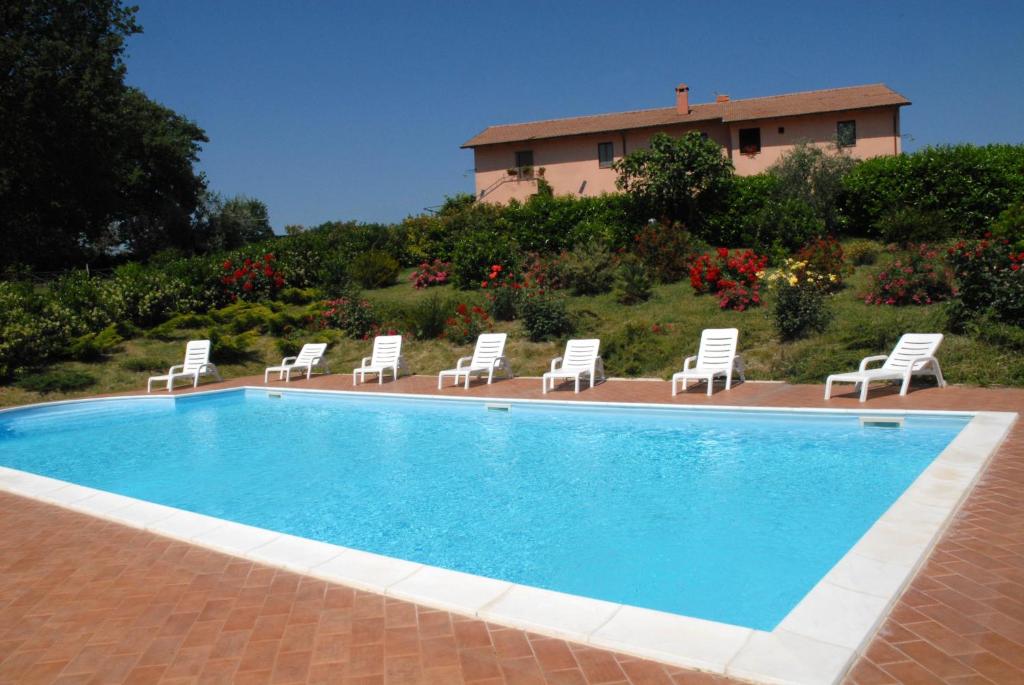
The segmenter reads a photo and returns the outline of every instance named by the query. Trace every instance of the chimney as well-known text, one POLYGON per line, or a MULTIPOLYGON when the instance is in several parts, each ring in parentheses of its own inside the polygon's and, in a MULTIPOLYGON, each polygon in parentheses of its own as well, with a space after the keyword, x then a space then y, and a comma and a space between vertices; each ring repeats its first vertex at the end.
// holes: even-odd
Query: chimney
POLYGON ((730 99, 728 94, 720 94, 716 96, 716 102, 718 103, 722 103, 729 102, 730 99))
POLYGON ((688 99, 688 94, 689 88, 685 83, 681 83, 675 88, 676 96, 676 109, 679 114, 690 114, 690 109, 688 99))

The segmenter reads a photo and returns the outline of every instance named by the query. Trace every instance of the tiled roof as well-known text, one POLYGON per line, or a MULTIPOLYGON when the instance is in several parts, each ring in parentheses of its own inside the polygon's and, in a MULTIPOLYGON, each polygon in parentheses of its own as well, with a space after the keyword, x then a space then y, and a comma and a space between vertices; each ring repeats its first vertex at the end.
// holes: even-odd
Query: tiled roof
POLYGON ((489 127, 463 144, 462 148, 575 135, 711 121, 731 122, 878 107, 909 105, 910 101, 884 84, 866 85, 692 105, 689 114, 681 114, 673 107, 642 110, 493 126, 489 127))

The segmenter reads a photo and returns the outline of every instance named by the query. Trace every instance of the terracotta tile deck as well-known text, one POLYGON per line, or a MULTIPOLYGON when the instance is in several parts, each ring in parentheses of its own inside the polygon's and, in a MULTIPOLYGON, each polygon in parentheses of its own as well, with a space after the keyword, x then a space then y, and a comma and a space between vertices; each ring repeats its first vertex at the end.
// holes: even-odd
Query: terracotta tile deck
MULTIPOLYGON (((590 683, 722 683, 726 680, 488 624, 267 567, 10 494, 0 494, 0 683, 182 683, 201 682, 272 683, 590 683)), ((847 680, 858 685, 902 683, 1024 683, 1024 424, 1015 428, 847 680)), ((1024 411, 1024 390, 959 388, 916 390, 904 399, 892 392, 876 392, 865 406, 848 394, 824 404, 820 386, 748 383, 709 399, 698 389, 674 400, 686 404, 1024 411)), ((577 395, 563 389, 547 396, 554 399, 671 402, 667 382, 612 381, 577 395)), ((540 398, 539 379, 518 379, 470 389, 445 388, 446 395, 540 398)), ((407 377, 393 383, 363 385, 361 390, 436 393, 434 377, 407 377)), ((350 377, 335 376, 291 383, 294 388, 352 389, 350 377)), ((249 377, 202 389, 262 383, 249 377)))

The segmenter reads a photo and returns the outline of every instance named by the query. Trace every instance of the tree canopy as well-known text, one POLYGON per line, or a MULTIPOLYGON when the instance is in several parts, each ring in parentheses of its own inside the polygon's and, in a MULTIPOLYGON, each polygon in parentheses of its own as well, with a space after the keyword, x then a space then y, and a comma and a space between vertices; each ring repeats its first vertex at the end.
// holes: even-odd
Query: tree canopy
POLYGON ((633 195, 644 204, 653 217, 668 221, 683 221, 692 229, 700 227, 712 210, 719 205, 730 188, 733 171, 732 162, 723 155, 719 145, 694 131, 678 138, 662 133, 654 134, 649 147, 634 151, 615 163, 614 167, 619 175, 617 181, 618 188, 633 195))
POLYGON ((206 180, 193 169, 206 133, 195 123, 148 98, 143 92, 125 85, 125 39, 141 31, 134 7, 126 7, 118 0, 20 0, 0 7, 0 164, 0 227, 5 245, 0 264, 20 263, 49 270, 80 264, 123 250, 142 257, 164 247, 193 248, 191 220, 206 180))

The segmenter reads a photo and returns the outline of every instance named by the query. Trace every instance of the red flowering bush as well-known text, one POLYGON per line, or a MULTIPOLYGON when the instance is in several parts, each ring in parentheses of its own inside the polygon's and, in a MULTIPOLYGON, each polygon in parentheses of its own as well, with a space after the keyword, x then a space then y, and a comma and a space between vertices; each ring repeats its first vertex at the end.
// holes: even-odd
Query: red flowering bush
POLYGON ((490 304, 491 317, 499 321, 507 321, 515 319, 518 315, 525 299, 536 296, 542 296, 546 291, 557 287, 558 282, 551 262, 547 262, 536 255, 532 255, 522 273, 518 274, 500 264, 492 265, 487 278, 480 283, 490 304))
POLYGON ((712 293, 720 295, 720 307, 741 311, 758 305, 762 302, 759 294, 760 282, 767 264, 767 256, 757 254, 750 250, 732 253, 727 248, 719 247, 713 256, 705 254, 698 256, 690 270, 690 283, 697 294, 712 293))
POLYGON ((437 258, 430 262, 422 262, 417 269, 410 277, 412 284, 415 289, 424 289, 432 286, 448 284, 451 267, 451 262, 447 262, 437 258))
POLYGON ((223 274, 220 281, 233 302, 239 299, 256 300, 269 298, 286 285, 283 274, 275 266, 276 262, 275 255, 271 253, 267 253, 260 259, 245 258, 239 265, 228 259, 222 263, 223 274))
POLYGON ((380 331, 380 322, 370 302, 356 297, 347 296, 325 302, 319 323, 322 328, 330 328, 342 330, 349 337, 365 340, 380 331))
POLYGON ((761 302, 758 285, 748 287, 738 283, 729 286, 723 289, 718 292, 719 302, 720 309, 729 309, 741 312, 754 307, 760 306, 761 302))
POLYGON ((480 333, 489 328, 490 319, 486 311, 478 306, 470 306, 464 303, 459 303, 456 308, 455 315, 448 319, 443 337, 456 344, 467 344, 476 340, 480 333))
POLYGON ((976 315, 990 310, 996 319, 1024 327, 1024 251, 1019 251, 1008 240, 987 238, 979 241, 961 241, 948 250, 948 257, 953 267, 954 275, 958 284, 963 309, 968 313, 976 315))
POLYGON ((679 223, 669 225, 663 224, 647 224, 634 238, 634 251, 644 264, 649 268, 656 279, 662 283, 674 283, 685 277, 689 272, 697 256, 699 242, 679 223))
POLYGON ((894 260, 891 265, 881 271, 875 276, 865 297, 865 302, 869 304, 904 305, 925 305, 948 299, 956 295, 952 270, 944 262, 938 250, 926 244, 921 244, 894 260))
POLYGON ((795 259, 796 263, 801 263, 805 271, 821 275, 825 277, 823 282, 826 290, 835 291, 842 289, 842 281, 846 266, 843 249, 840 243, 833 237, 815 239, 797 252, 795 259))

